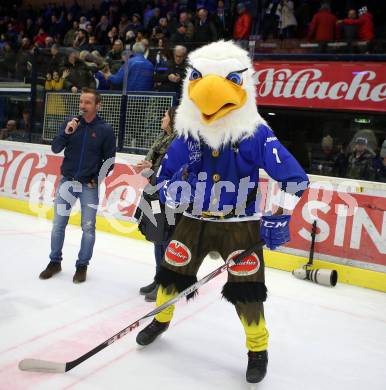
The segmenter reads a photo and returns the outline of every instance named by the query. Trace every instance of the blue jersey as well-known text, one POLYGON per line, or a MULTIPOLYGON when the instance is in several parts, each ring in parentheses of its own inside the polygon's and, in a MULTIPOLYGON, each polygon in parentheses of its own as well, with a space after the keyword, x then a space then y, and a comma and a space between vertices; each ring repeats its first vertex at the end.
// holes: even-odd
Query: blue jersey
MULTIPOLYGON (((244 204, 245 212, 240 213, 249 216, 259 213, 257 200, 256 202, 256 190, 259 180, 259 168, 264 169, 270 177, 279 182, 283 190, 300 196, 308 184, 308 177, 297 161, 279 141, 270 128, 263 124, 258 126, 254 134, 235 143, 224 146, 218 151, 212 149, 202 141, 200 145, 200 162, 196 173, 199 179, 194 186, 200 186, 200 191, 192 190, 196 195, 201 194, 202 211, 214 211, 217 207, 219 212, 239 209, 244 204)), ((180 137, 173 141, 166 154, 158 174, 157 183, 163 183, 164 187, 160 191, 160 199, 164 204, 167 200, 168 183, 175 173, 183 166, 191 161, 192 150, 189 144, 193 140, 180 137)))

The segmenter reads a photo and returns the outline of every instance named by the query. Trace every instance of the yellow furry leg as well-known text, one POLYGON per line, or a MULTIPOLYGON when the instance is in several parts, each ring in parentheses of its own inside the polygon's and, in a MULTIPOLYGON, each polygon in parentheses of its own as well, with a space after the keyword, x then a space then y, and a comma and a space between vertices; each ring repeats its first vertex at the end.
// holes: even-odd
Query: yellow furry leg
MULTIPOLYGON (((156 307, 158 307, 165 303, 167 301, 175 297, 178 293, 174 289, 174 291, 170 293, 166 292, 168 291, 161 286, 160 285, 157 292, 156 307)), ((155 316, 155 319, 160 322, 170 322, 173 316, 175 305, 173 305, 165 309, 155 316)))
POLYGON ((263 315, 260 315, 259 323, 257 325, 255 321, 249 324, 242 315, 240 318, 245 331, 246 337, 246 346, 249 351, 257 352, 267 350, 268 344, 269 333, 266 327, 265 319, 264 319, 263 315))

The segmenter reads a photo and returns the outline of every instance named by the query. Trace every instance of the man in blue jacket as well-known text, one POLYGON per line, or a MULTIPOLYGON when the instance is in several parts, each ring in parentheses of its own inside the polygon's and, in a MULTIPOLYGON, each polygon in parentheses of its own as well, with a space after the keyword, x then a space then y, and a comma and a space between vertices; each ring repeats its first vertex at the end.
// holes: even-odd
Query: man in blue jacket
POLYGON ((135 43, 132 50, 134 54, 128 61, 127 64, 123 64, 115 74, 111 74, 109 70, 105 74, 106 79, 111 83, 115 85, 119 85, 123 83, 125 72, 125 66, 127 66, 127 91, 153 91, 153 85, 154 67, 152 63, 144 57, 145 48, 142 43, 135 43))
POLYGON ((76 271, 73 278, 73 283, 80 283, 86 280, 87 267, 92 256, 95 239, 95 227, 97 210, 99 202, 98 185, 104 178, 100 173, 102 166, 108 166, 107 172, 112 171, 116 150, 116 140, 112 127, 96 114, 100 107, 101 97, 95 90, 86 88, 81 93, 79 107, 82 115, 64 122, 58 134, 53 141, 51 149, 55 153, 59 153, 64 149, 64 158, 61 167, 61 177, 58 187, 54 207, 54 215, 53 228, 51 234, 51 245, 50 262, 46 268, 40 275, 40 279, 48 279, 57 273, 61 271, 62 251, 65 235, 65 231, 72 208, 79 197, 81 206, 81 226, 83 231, 80 250, 76 264, 76 271))

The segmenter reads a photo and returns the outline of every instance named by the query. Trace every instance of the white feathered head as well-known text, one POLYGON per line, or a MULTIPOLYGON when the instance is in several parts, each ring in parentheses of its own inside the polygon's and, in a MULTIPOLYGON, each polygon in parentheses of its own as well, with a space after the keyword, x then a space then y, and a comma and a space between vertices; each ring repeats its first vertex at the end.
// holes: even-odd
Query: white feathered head
POLYGON ((219 41, 202 47, 192 52, 188 58, 189 67, 183 85, 183 92, 180 104, 177 110, 175 124, 176 131, 181 135, 186 137, 190 135, 196 139, 202 137, 208 145, 214 149, 218 149, 224 144, 237 141, 254 133, 258 124, 265 122, 259 114, 256 105, 256 91, 253 77, 254 71, 252 63, 247 52, 231 41, 219 41))

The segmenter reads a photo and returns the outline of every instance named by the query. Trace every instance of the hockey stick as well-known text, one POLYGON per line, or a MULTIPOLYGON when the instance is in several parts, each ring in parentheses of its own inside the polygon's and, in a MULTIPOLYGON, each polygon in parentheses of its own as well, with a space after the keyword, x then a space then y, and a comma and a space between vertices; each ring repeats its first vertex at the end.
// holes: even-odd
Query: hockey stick
POLYGON ((241 262, 246 257, 258 248, 265 244, 261 240, 260 242, 241 253, 204 277, 180 293, 175 297, 164 303, 128 326, 93 349, 73 361, 63 363, 30 358, 24 359, 19 362, 19 369, 25 371, 52 373, 65 373, 83 362, 138 327, 145 322, 150 320, 152 317, 174 304, 182 298, 192 293, 205 284, 229 268, 241 262))

